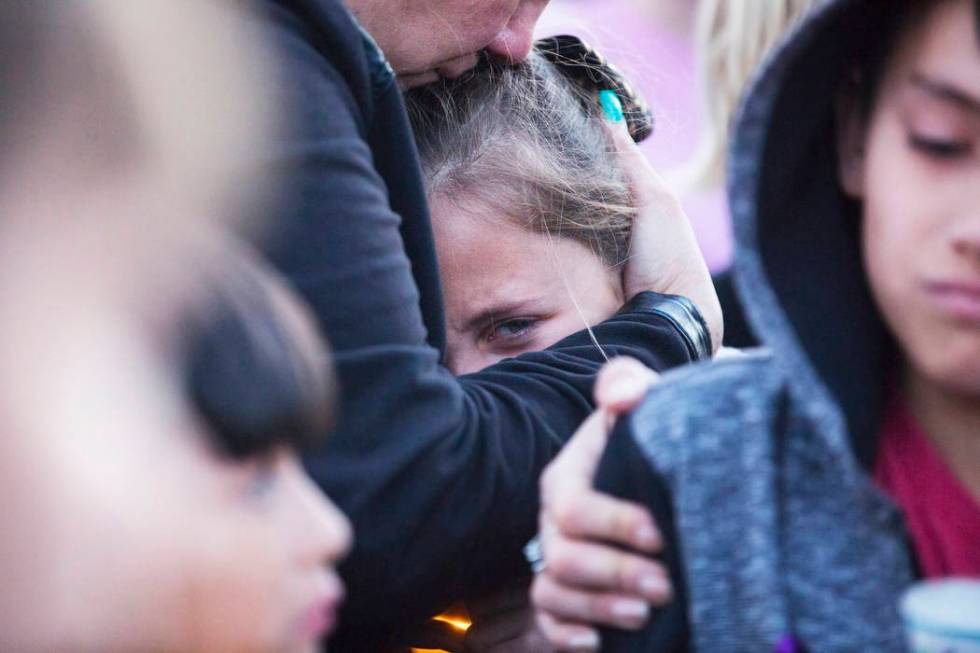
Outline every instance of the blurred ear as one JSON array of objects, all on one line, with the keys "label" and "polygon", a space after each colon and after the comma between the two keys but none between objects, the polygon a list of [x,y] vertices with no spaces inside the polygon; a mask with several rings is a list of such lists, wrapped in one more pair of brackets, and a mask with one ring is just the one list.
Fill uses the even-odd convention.
[{"label": "blurred ear", "polygon": [[836,102],[836,113],[838,164],[838,172],[840,184],[846,194],[853,199],[862,199],[864,195],[865,177],[865,144],[867,129],[867,117],[861,103],[859,90],[855,84],[839,95]]}]

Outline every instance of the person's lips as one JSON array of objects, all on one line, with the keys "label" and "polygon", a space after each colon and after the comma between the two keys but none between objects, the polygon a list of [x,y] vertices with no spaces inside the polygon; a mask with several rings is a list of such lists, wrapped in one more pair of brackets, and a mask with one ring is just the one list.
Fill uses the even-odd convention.
[{"label": "person's lips", "polygon": [[980,327],[980,280],[968,280],[966,281],[952,281],[930,282],[925,285],[926,291],[931,300],[942,312],[956,321],[968,323]]},{"label": "person's lips", "polygon": [[303,614],[300,625],[300,636],[305,640],[316,640],[330,633],[336,625],[336,619],[337,603],[330,599],[321,599],[310,606]]},{"label": "person's lips", "polygon": [[330,588],[319,596],[304,610],[299,619],[299,634],[305,640],[317,640],[329,634],[335,628],[337,621],[337,610],[343,598],[343,588],[339,580],[331,579]]}]

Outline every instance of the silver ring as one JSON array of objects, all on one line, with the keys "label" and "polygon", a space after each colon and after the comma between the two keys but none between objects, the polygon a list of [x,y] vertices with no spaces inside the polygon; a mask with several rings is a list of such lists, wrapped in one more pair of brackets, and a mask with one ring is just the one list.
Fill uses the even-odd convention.
[{"label": "silver ring", "polygon": [[547,564],[544,555],[540,540],[540,534],[529,541],[523,549],[523,554],[530,567],[531,571],[535,574],[541,573],[547,568]]}]

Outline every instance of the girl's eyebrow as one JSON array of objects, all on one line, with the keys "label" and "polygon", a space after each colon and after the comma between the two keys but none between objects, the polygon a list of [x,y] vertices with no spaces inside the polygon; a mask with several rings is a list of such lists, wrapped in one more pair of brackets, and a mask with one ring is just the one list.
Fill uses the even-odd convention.
[{"label": "girl's eyebrow", "polygon": [[921,72],[911,74],[910,84],[938,100],[953,104],[960,108],[980,116],[980,100],[957,86],[944,80],[933,78]]}]

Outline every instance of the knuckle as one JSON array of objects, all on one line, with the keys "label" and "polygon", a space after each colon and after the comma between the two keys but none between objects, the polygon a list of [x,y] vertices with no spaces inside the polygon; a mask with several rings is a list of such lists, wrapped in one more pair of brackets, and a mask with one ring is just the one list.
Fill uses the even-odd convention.
[{"label": "knuckle", "polygon": [[611,523],[614,535],[621,539],[627,539],[636,526],[638,519],[638,513],[632,506],[626,505],[621,505],[613,512]]},{"label": "knuckle", "polygon": [[534,581],[531,588],[530,593],[532,603],[538,610],[547,610],[553,603],[554,592],[546,576],[542,575],[537,576]]},{"label": "knuckle", "polygon": [[535,616],[536,623],[539,630],[550,643],[555,646],[560,646],[564,643],[562,639],[562,630],[549,614],[542,612],[537,612]]},{"label": "knuckle", "polygon": [[598,622],[607,621],[614,616],[612,601],[609,597],[599,595],[589,596],[586,606],[588,620]]},{"label": "knuckle", "polygon": [[577,500],[573,497],[567,497],[554,501],[552,509],[553,519],[560,532],[565,533],[576,533],[579,525],[580,516],[580,512],[577,508]]},{"label": "knuckle", "polygon": [[635,584],[634,579],[639,577],[637,566],[629,556],[618,555],[615,564],[615,569],[616,589],[621,590],[630,590]]},{"label": "knuckle", "polygon": [[549,569],[556,578],[563,579],[574,578],[577,572],[578,564],[574,557],[566,554],[564,547],[559,547],[549,561]]}]

